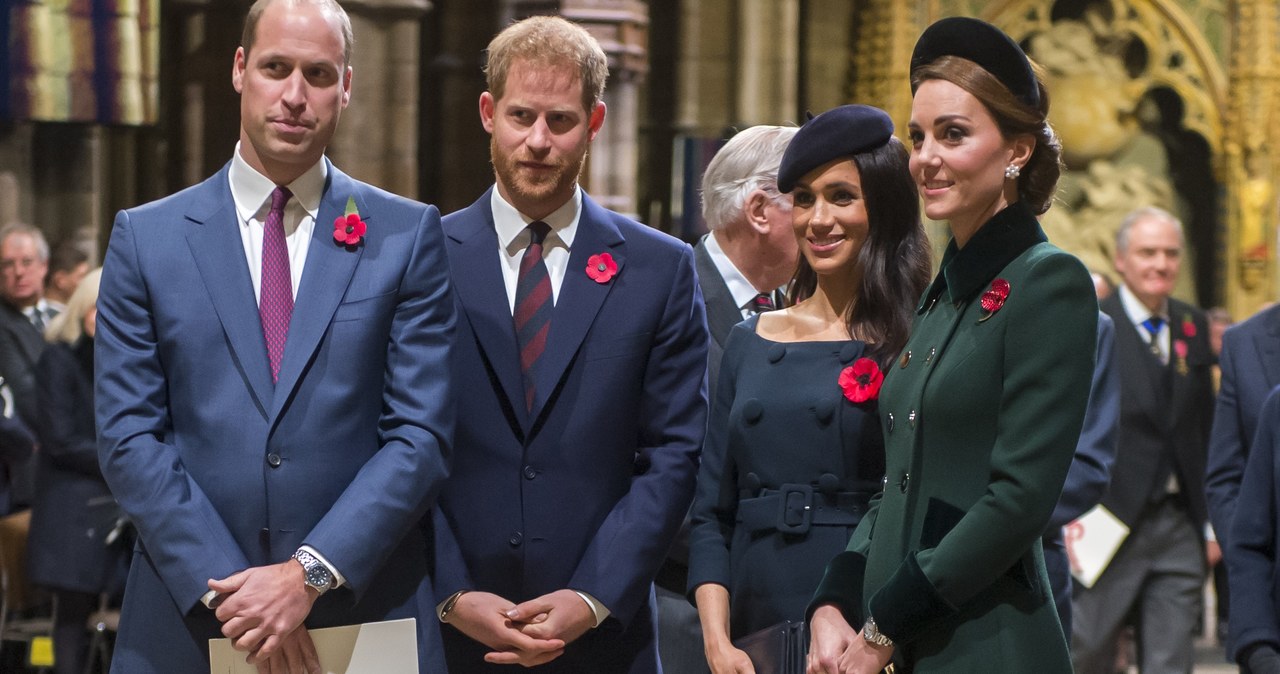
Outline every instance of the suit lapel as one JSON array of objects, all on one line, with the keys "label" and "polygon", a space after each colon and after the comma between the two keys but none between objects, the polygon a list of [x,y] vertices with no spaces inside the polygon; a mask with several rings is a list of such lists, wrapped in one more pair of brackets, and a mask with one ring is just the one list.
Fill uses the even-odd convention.
[{"label": "suit lapel", "polygon": [[713,235],[707,234],[704,238],[694,249],[695,264],[703,294],[706,308],[709,331],[716,344],[723,348],[729,334],[734,326],[743,320],[741,310],[736,304],[728,287],[705,247],[705,238]]},{"label": "suit lapel", "polygon": [[204,184],[197,192],[186,217],[190,220],[186,236],[192,255],[231,348],[232,354],[248,384],[259,412],[266,418],[272,392],[265,342],[241,236],[227,177],[227,166]]},{"label": "suit lapel", "polygon": [[[582,201],[582,210],[565,274],[552,318],[545,351],[539,360],[535,374],[535,396],[530,418],[537,419],[550,394],[554,390],[578,351],[598,312],[613,286],[625,272],[625,242],[621,233],[611,221],[609,215],[584,193]],[[614,277],[605,283],[597,283],[586,274],[587,261],[592,256],[604,252],[611,254],[618,268]]]},{"label": "suit lapel", "polygon": [[[272,404],[271,418],[274,423],[292,395],[300,379],[328,328],[336,308],[345,294],[355,269],[364,252],[367,242],[350,249],[346,246],[337,245],[332,236],[333,221],[345,211],[347,199],[354,196],[358,212],[371,229],[377,228],[377,214],[370,212],[357,185],[330,163],[326,182],[296,299]],[[371,231],[367,238],[374,237]]]},{"label": "suit lapel", "polygon": [[527,414],[514,325],[499,260],[499,246],[490,206],[492,188],[458,216],[450,218],[445,232],[454,245],[450,253],[450,263],[454,270],[454,290],[485,358],[492,368],[511,407],[527,430]]}]

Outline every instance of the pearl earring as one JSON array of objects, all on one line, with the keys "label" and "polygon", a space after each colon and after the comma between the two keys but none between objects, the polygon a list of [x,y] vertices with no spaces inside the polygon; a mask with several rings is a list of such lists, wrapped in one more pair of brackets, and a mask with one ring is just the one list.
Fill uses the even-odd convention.
[{"label": "pearl earring", "polygon": [[1020,174],[1020,168],[1018,165],[1011,163],[1005,168],[1004,174],[1006,179],[1017,179]]}]

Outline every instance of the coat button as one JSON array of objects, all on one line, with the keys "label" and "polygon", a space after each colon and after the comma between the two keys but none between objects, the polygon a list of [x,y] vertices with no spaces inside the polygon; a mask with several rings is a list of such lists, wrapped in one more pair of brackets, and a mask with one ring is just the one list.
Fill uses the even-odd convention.
[{"label": "coat button", "polygon": [[518,547],[522,542],[523,538],[522,533],[517,531],[510,536],[508,540],[509,544],[513,547]]},{"label": "coat button", "polygon": [[892,413],[888,413],[886,418],[886,422],[885,424],[888,431],[891,432],[894,430],[894,416]]},{"label": "coat button", "polygon": [[925,363],[927,364],[931,363],[932,359],[936,354],[936,348],[931,348],[926,358]]},{"label": "coat button", "polygon": [[862,349],[862,345],[855,342],[849,342],[842,347],[839,356],[842,363],[847,363],[853,361],[860,353]]},{"label": "coat button", "polygon": [[918,416],[916,411],[912,410],[909,414],[908,419],[909,424],[912,429],[916,428]]},{"label": "coat button", "polygon": [[282,462],[281,458],[278,454],[274,453],[270,453],[267,457],[267,462],[271,467],[275,468],[280,466]]},{"label": "coat button", "polygon": [[909,349],[901,355],[899,362],[900,368],[906,368],[912,357],[912,353]]},{"label": "coat button", "polygon": [[835,400],[820,400],[815,402],[812,408],[815,415],[819,423],[823,425],[827,425],[832,421],[835,411]]},{"label": "coat button", "polygon": [[899,487],[902,494],[907,492],[910,475],[904,473],[899,483]]},{"label": "coat button", "polygon": [[531,480],[535,479],[537,472],[532,466],[525,466],[523,470],[523,474],[526,479]]},{"label": "coat button", "polygon": [[782,344],[773,344],[769,349],[767,353],[767,357],[770,363],[774,363],[775,364],[782,360],[786,353],[786,346]]},{"label": "coat button", "polygon": [[744,402],[742,408],[742,419],[749,425],[753,425],[760,421],[765,411],[763,403],[757,399],[751,398]]}]

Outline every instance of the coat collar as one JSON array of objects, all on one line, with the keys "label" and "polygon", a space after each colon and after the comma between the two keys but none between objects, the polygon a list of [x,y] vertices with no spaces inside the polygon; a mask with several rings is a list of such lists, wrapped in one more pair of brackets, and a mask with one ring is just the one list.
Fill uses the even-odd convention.
[{"label": "coat collar", "polygon": [[944,292],[949,290],[950,301],[959,303],[969,300],[988,284],[1002,269],[1032,246],[1048,240],[1029,207],[1022,202],[1015,202],[999,212],[978,229],[964,248],[958,248],[954,238],[949,242],[940,265],[940,271],[922,297],[916,311],[921,312]]}]

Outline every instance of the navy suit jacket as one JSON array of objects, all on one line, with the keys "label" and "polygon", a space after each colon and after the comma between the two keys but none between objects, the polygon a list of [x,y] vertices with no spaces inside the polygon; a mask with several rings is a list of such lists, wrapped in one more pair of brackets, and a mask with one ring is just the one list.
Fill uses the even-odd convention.
[{"label": "navy suit jacket", "polygon": [[1210,440],[1205,479],[1205,488],[1211,521],[1225,552],[1228,548],[1232,517],[1236,510],[1236,501],[1254,435],[1257,429],[1262,404],[1273,387],[1280,384],[1280,305],[1259,313],[1245,321],[1228,329],[1224,335],[1220,358],[1221,376]]},{"label": "navy suit jacket", "polygon": [[[446,477],[454,413],[449,361],[455,318],[436,208],[401,198],[353,180],[330,165],[277,382],[272,383],[258,311],[225,168],[198,186],[118,214],[107,251],[98,306],[96,350],[96,404],[101,468],[112,491],[137,526],[142,540],[130,572],[112,671],[134,674],[208,671],[206,638],[220,636],[215,616],[199,602],[210,578],[222,578],[248,567],[284,562],[304,543],[315,548],[345,576],[346,584],[320,597],[307,620],[309,627],[418,616],[423,671],[441,671],[425,540],[416,525]],[[362,243],[351,248],[334,243],[331,225],[352,196],[369,229]]]},{"label": "navy suit jacket", "polygon": [[1230,593],[1229,652],[1232,659],[1240,662],[1252,646],[1265,643],[1280,651],[1280,586],[1277,582],[1277,547],[1280,543],[1280,458],[1280,387],[1270,393],[1261,408],[1257,433],[1253,440],[1239,492],[1237,513],[1231,523],[1226,556]]},{"label": "navy suit jacket", "polygon": [[[563,283],[552,315],[547,344],[536,371],[536,398],[527,412],[511,310],[501,271],[489,191],[478,202],[444,219],[450,266],[460,316],[453,375],[467,393],[459,405],[454,472],[439,498],[442,516],[433,520],[439,540],[437,586],[441,600],[459,589],[486,590],[518,603],[565,587],[591,594],[611,611],[610,619],[567,647],[565,654],[538,671],[571,672],[657,672],[652,581],[691,502],[706,417],[707,330],[690,247],[666,235],[600,207],[586,195]],[[448,626],[444,630],[451,672],[509,671],[508,667],[483,665],[484,648]],[[612,279],[598,284],[585,273],[589,256],[609,252],[619,267]]]}]

